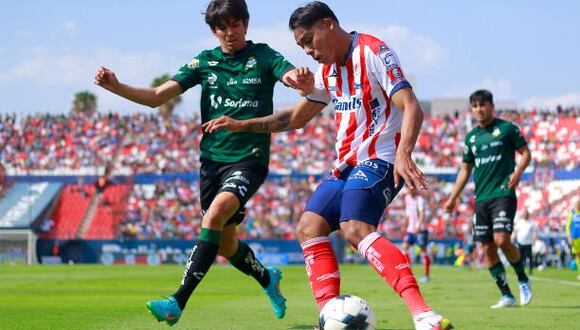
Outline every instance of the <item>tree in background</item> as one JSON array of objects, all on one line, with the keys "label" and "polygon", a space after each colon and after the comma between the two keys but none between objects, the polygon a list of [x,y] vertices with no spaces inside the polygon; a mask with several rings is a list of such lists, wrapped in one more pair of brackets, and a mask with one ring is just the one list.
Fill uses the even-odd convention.
[{"label": "tree in background", "polygon": [[92,93],[88,91],[83,91],[76,93],[74,98],[73,105],[71,111],[77,114],[82,113],[88,116],[90,116],[96,112],[97,105],[96,96]]},{"label": "tree in background", "polygon": [[[181,96],[177,96],[171,99],[165,103],[159,106],[158,109],[160,115],[166,118],[171,116],[176,105],[182,101]],[[157,87],[161,85],[167,81],[171,78],[169,74],[164,74],[160,76],[155,78],[151,84],[151,87]]]}]

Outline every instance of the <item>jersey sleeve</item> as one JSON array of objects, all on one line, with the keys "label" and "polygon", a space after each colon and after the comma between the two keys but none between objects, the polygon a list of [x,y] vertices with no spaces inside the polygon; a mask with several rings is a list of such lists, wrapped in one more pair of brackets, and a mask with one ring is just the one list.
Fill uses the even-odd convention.
[{"label": "jersey sleeve", "polygon": [[201,83],[200,65],[201,61],[198,55],[197,57],[193,58],[191,62],[182,66],[178,71],[171,79],[179,84],[182,90],[182,93],[200,83]]},{"label": "jersey sleeve", "polygon": [[282,80],[281,79],[285,73],[295,68],[282,54],[274,50],[269,47],[267,47],[269,53],[270,53],[268,57],[271,58],[271,68],[273,76],[278,80]]},{"label": "jersey sleeve", "polygon": [[468,142],[469,135],[467,135],[464,142],[463,153],[462,161],[466,163],[470,163],[473,164],[474,162],[474,158],[475,158],[473,153]]},{"label": "jersey sleeve", "polygon": [[527,145],[527,142],[523,136],[518,126],[514,124],[512,124],[509,133],[510,139],[512,142],[516,150],[519,149],[524,146]]},{"label": "jersey sleeve", "polygon": [[313,102],[321,103],[326,105],[331,102],[331,97],[324,85],[323,78],[323,65],[320,65],[315,74],[314,81],[315,79],[314,86],[314,90],[306,96],[306,99]]},{"label": "jersey sleeve", "polygon": [[394,93],[403,88],[411,88],[410,84],[405,77],[398,57],[394,50],[390,48],[384,43],[381,43],[370,50],[370,64],[374,73],[382,88],[386,91],[390,99]]}]

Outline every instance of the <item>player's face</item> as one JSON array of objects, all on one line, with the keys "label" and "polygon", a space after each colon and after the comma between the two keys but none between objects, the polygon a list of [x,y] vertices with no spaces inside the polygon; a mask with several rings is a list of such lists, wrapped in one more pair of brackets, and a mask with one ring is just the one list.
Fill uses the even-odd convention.
[{"label": "player's face", "polygon": [[245,47],[246,43],[246,34],[248,25],[248,21],[239,20],[235,20],[230,18],[230,19],[223,21],[221,25],[216,26],[213,32],[220,42],[221,47],[223,52],[228,54],[232,54],[240,50]]},{"label": "player's face", "polygon": [[331,64],[336,62],[336,57],[333,50],[336,48],[331,46],[330,28],[329,24],[333,24],[327,19],[323,19],[308,29],[303,27],[299,27],[294,30],[294,36],[297,43],[306,53],[308,55],[318,62],[324,64]]},{"label": "player's face", "polygon": [[492,122],[494,117],[494,104],[488,101],[479,102],[481,101],[476,101],[471,104],[473,114],[476,120],[481,126],[485,126]]}]

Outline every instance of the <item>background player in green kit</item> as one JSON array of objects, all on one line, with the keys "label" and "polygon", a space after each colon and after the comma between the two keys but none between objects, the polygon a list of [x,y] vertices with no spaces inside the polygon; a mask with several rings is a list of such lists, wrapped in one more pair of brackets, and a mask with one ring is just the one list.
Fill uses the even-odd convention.
[{"label": "background player in green kit", "polygon": [[[519,183],[522,174],[530,162],[531,155],[526,143],[517,126],[510,122],[495,117],[492,93],[486,90],[477,90],[469,98],[474,118],[478,124],[465,138],[463,161],[452,192],[445,206],[446,211],[450,212],[454,210],[458,197],[466,184],[473,168],[474,170],[475,194],[475,217],[474,232],[475,240],[482,244],[485,254],[485,261],[502,294],[499,302],[491,307],[498,308],[515,306],[515,300],[509,288],[504,267],[499,258],[497,248],[501,248],[508,260],[515,270],[518,278],[520,291],[520,305],[527,305],[532,299],[531,285],[525,271],[523,261],[517,248],[511,241],[510,237],[512,232],[517,204],[515,189]],[[521,155],[521,159],[515,167],[515,151]]]},{"label": "background player in green kit", "polygon": [[[307,79],[313,79],[309,69],[296,69],[281,55],[265,44],[256,44],[246,39],[249,16],[245,0],[214,0],[208,6],[204,19],[220,43],[215,49],[203,51],[188,64],[181,67],[171,80],[155,88],[137,88],[120,83],[112,71],[102,67],[96,72],[95,83],[112,92],[140,104],[156,107],[196,85],[201,85],[202,91],[200,104],[202,123],[226,115],[240,120],[269,115],[273,112],[273,89],[276,82],[280,80],[289,86],[302,90]],[[244,204],[258,189],[265,179],[268,171],[270,140],[270,134],[258,133],[233,133],[223,130],[210,134],[205,133],[200,143],[201,156],[200,183],[203,218],[201,234],[189,257],[181,284],[176,292],[170,298],[148,302],[147,307],[159,321],[165,321],[171,325],[177,323],[186,304],[193,291],[208,271],[217,254],[227,257],[234,266],[244,273],[252,276],[259,282],[270,299],[277,317],[282,318],[286,311],[285,299],[279,291],[281,271],[274,267],[265,268],[255,257],[249,246],[235,237],[236,225],[244,220]]]}]

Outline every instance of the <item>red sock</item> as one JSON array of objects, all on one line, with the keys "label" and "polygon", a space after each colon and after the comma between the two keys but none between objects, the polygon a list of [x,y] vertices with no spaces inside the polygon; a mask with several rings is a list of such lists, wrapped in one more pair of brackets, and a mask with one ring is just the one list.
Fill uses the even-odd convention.
[{"label": "red sock", "polygon": [[402,297],[406,304],[412,315],[414,315],[431,310],[424,300],[420,292],[415,278],[412,273],[410,266],[402,252],[393,244],[381,236],[377,233],[371,233],[360,242],[358,246],[359,252],[367,259],[370,264],[389,285]]},{"label": "red sock", "polygon": [[336,257],[333,251],[328,237],[317,237],[301,244],[306,266],[306,270],[311,286],[312,291],[320,311],[328,300],[332,299],[340,294],[340,274]]},{"label": "red sock", "polygon": [[425,266],[425,276],[428,277],[430,276],[430,258],[428,254],[426,253],[422,253],[424,266]]}]

